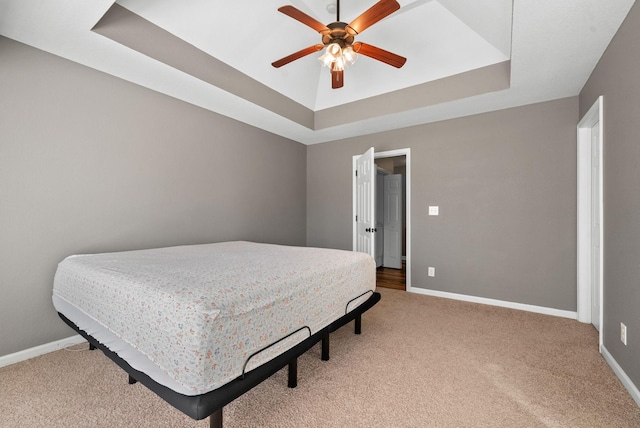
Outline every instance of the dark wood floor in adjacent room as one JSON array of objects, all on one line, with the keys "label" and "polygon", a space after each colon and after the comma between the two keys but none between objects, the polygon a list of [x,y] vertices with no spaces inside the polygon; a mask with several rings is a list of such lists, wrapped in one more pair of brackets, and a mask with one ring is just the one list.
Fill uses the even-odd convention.
[{"label": "dark wood floor in adjacent room", "polygon": [[406,278],[406,265],[403,261],[402,265],[402,269],[396,269],[384,267],[377,268],[377,278],[376,285],[379,287],[396,289],[401,290],[405,290]]}]

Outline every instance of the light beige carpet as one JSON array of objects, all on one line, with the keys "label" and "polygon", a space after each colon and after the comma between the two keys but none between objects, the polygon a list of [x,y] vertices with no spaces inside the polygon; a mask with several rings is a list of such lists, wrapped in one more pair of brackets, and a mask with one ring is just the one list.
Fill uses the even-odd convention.
[{"label": "light beige carpet", "polygon": [[[380,289],[382,301],[363,316],[363,334],[355,336],[350,323],[332,335],[330,362],[321,362],[319,345],[299,359],[299,383],[296,389],[287,389],[286,368],[225,408],[224,427],[617,427],[640,427],[640,410],[597,351],[597,334],[593,327],[570,320],[518,311],[418,295],[394,290]],[[208,427],[208,420],[194,421],[173,408],[140,384],[127,385],[127,375],[99,351],[73,351],[62,350],[0,369],[0,427]]]}]

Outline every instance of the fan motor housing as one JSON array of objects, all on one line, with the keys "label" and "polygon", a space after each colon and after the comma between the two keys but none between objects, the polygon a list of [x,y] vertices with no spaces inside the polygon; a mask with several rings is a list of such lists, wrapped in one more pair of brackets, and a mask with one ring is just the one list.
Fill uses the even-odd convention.
[{"label": "fan motor housing", "polygon": [[322,35],[322,43],[327,46],[333,43],[337,44],[342,48],[353,44],[354,36],[347,31],[348,24],[343,22],[335,22],[327,25],[327,26],[331,31],[327,34]]}]

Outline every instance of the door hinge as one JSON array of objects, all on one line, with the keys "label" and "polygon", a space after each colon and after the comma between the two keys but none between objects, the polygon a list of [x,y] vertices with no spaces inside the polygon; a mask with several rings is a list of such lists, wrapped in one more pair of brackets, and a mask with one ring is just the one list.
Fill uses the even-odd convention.
[{"label": "door hinge", "polygon": [[356,223],[358,221],[358,217],[356,214],[355,219]]},{"label": "door hinge", "polygon": [[358,170],[355,171],[355,175],[357,178],[358,174]]}]

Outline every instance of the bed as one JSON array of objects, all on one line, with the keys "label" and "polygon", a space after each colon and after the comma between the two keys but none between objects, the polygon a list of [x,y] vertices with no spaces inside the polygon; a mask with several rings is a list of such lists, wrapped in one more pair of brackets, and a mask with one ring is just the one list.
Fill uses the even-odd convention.
[{"label": "bed", "polygon": [[53,303],[61,318],[95,347],[100,349],[129,374],[130,383],[139,381],[172,405],[196,420],[210,416],[211,426],[221,427],[223,407],[285,366],[289,365],[289,387],[296,384],[297,357],[321,341],[323,359],[329,359],[329,334],[354,319],[357,333],[360,329],[361,315],[379,301],[380,295],[375,292],[375,261],[367,254],[338,250],[287,246],[239,241],[111,253],[69,256],[59,264],[54,278]]}]

